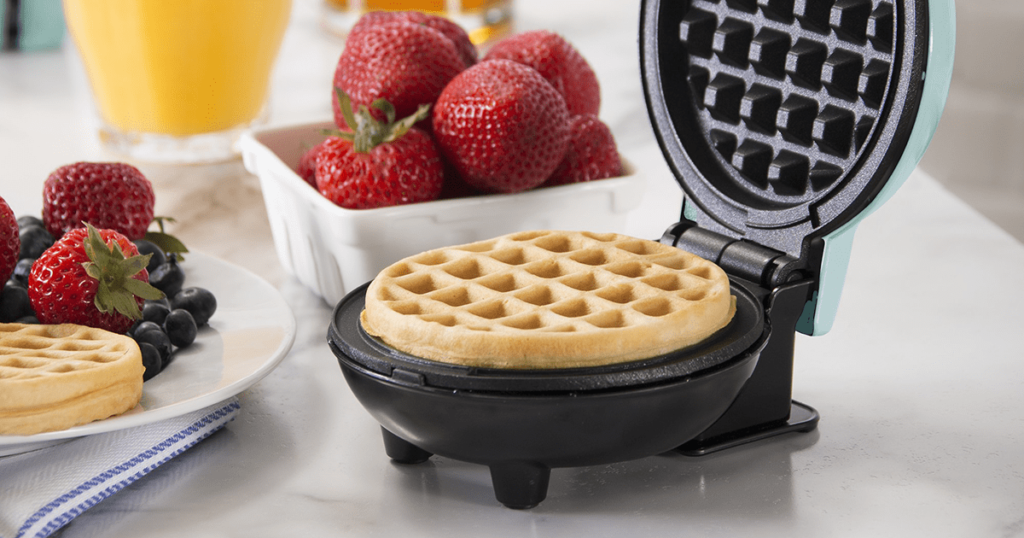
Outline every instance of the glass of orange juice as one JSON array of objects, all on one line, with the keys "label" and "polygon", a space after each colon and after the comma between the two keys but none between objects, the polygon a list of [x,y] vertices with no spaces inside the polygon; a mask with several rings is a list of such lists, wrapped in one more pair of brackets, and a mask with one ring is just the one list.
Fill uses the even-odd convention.
[{"label": "glass of orange juice", "polygon": [[105,148],[144,161],[172,163],[216,162],[237,157],[235,144],[239,135],[253,124],[265,120],[270,76],[291,13],[291,0],[63,0],[67,25],[85,67],[101,120],[100,138]]},{"label": "glass of orange juice", "polygon": [[385,10],[390,11],[408,11],[415,10],[446,17],[463,27],[475,45],[483,46],[512,31],[513,21],[512,0],[324,0],[324,14],[323,21],[328,30],[340,35],[346,34],[365,11]]}]

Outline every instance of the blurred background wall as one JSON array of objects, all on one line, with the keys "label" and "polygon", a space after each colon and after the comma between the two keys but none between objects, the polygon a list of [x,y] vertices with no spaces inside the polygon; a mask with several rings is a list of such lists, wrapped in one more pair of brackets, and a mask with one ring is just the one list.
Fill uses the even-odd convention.
[{"label": "blurred background wall", "polygon": [[1024,0],[956,0],[957,34],[955,67],[947,105],[934,139],[921,164],[923,168],[963,199],[1019,239],[1024,241]]}]

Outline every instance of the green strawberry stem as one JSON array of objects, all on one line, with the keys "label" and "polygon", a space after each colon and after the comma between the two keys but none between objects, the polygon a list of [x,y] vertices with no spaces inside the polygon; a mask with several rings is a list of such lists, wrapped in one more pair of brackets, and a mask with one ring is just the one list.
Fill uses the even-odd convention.
[{"label": "green strawberry stem", "polygon": [[396,122],[396,111],[390,102],[382,98],[376,100],[369,105],[385,114],[386,122],[379,122],[365,105],[360,106],[358,112],[353,112],[351,100],[347,94],[339,88],[335,89],[343,119],[351,132],[328,129],[324,130],[324,134],[335,136],[351,141],[356,152],[361,153],[367,153],[372,149],[380,144],[392,142],[405,134],[416,123],[429,117],[430,104],[423,104],[412,114]]},{"label": "green strawberry stem", "polygon": [[178,239],[174,236],[165,232],[164,223],[176,223],[175,219],[171,217],[155,216],[152,222],[157,224],[159,231],[147,231],[143,238],[155,244],[164,252],[170,255],[175,255],[179,261],[184,261],[183,254],[189,252],[186,246]]},{"label": "green strawberry stem", "polygon": [[82,263],[87,274],[98,281],[98,286],[94,301],[97,308],[104,313],[116,312],[134,320],[141,319],[141,312],[136,302],[136,296],[146,299],[155,300],[163,297],[164,293],[147,283],[133,278],[147,266],[151,254],[133,256],[126,258],[118,243],[113,240],[110,245],[105,243],[95,228],[87,223],[88,236],[83,242],[83,248],[90,261]]}]

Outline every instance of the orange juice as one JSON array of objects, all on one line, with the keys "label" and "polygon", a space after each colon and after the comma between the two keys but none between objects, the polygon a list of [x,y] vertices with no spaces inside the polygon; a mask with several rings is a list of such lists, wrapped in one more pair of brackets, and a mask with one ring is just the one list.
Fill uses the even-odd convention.
[{"label": "orange juice", "polygon": [[376,10],[399,11],[416,10],[447,17],[459,24],[465,29],[473,43],[479,46],[484,45],[512,30],[512,0],[325,0],[325,24],[329,29],[338,33],[345,33],[363,12]]},{"label": "orange juice", "polygon": [[178,137],[223,131],[247,124],[259,116],[267,98],[270,75],[290,14],[291,0],[64,0],[67,24],[84,63],[101,116],[109,127],[128,133],[151,133]]}]

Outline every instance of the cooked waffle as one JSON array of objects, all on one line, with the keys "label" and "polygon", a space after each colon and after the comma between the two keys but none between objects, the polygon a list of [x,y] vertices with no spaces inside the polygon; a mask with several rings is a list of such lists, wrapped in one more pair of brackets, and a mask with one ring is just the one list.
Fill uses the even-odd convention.
[{"label": "cooked waffle", "polygon": [[141,355],[137,344],[129,337],[98,329],[70,324],[48,325],[0,324],[0,435],[27,435],[64,429],[112,416],[132,409],[141,399],[143,369]]},{"label": "cooked waffle", "polygon": [[625,362],[652,357],[699,343],[729,323],[736,309],[727,276],[717,265],[675,247],[622,235],[550,231],[531,231],[512,234],[485,241],[428,251],[400,261],[383,270],[368,288],[361,318],[363,329],[398,350],[424,359],[475,367],[526,369],[575,368]]}]

